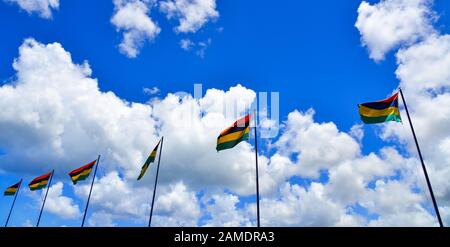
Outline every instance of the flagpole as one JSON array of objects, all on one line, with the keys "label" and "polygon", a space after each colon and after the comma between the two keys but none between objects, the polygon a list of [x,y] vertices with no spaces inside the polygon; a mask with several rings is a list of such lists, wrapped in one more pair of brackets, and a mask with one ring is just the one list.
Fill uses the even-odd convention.
[{"label": "flagpole", "polygon": [[255,126],[254,130],[255,138],[255,151],[256,169],[256,192],[257,210],[257,227],[260,227],[260,209],[259,200],[260,202],[259,195],[259,183],[258,158],[257,136],[257,119],[256,110],[254,110],[254,118]]},{"label": "flagpole", "polygon": [[39,225],[42,214],[44,208],[48,193],[49,189],[50,188],[54,173],[54,170],[52,170],[52,171],[49,183],[48,183],[46,192],[43,203],[41,209],[37,223],[36,227],[39,227]]},{"label": "flagpole", "polygon": [[84,227],[85,218],[86,216],[89,204],[92,191],[93,186],[94,184],[95,178],[97,171],[98,166],[101,155],[98,155],[98,157],[95,169],[93,176],[93,177],[90,190],[84,214],[81,227]]},{"label": "flagpole", "polygon": [[7,227],[11,214],[15,204],[16,199],[20,189],[22,182],[22,178],[19,183],[19,186],[16,193],[15,194],[13,202],[11,208],[9,212],[9,214],[6,221],[5,226],[6,227]]},{"label": "flagpole", "polygon": [[421,152],[416,136],[412,122],[410,116],[404,96],[402,91],[399,87],[399,91],[401,95],[405,108],[410,125],[415,142],[421,163],[425,176],[428,187],[432,200],[433,204],[439,223],[440,227],[443,227],[443,223],[441,218],[436,200],[434,195],[429,177],[427,172]]},{"label": "flagpole", "polygon": [[157,184],[159,172],[161,157],[162,150],[163,146],[163,138],[165,137],[162,137],[161,140],[161,149],[160,147],[158,162],[156,176],[155,180],[154,189],[152,197],[152,201],[150,213],[149,222],[148,227],[151,227],[151,224],[153,212],[155,197]]}]

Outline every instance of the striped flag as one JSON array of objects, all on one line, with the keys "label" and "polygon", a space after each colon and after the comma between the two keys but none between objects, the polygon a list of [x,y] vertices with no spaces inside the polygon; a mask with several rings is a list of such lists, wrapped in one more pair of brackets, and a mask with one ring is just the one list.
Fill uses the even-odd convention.
[{"label": "striped flag", "polygon": [[46,187],[51,176],[52,176],[52,172],[45,174],[34,179],[29,183],[29,187],[31,191],[38,190]]},{"label": "striped flag", "polygon": [[140,180],[145,174],[151,162],[152,164],[155,160],[158,148],[161,141],[161,139],[156,146],[150,154],[149,156],[142,167],[141,170],[139,177],[138,176],[137,180]]},{"label": "striped flag", "polygon": [[12,196],[16,194],[21,184],[21,181],[7,188],[4,192],[4,196]]},{"label": "striped flag", "polygon": [[367,124],[371,124],[392,121],[401,122],[400,113],[398,107],[398,93],[395,94],[388,98],[380,101],[364,103],[358,105],[359,111],[360,116],[362,121]]},{"label": "striped flag", "polygon": [[79,181],[86,180],[84,179],[88,178],[91,172],[93,167],[95,164],[97,160],[95,160],[85,165],[70,172],[69,175],[74,185]]},{"label": "striped flag", "polygon": [[232,148],[242,141],[247,140],[249,139],[250,125],[250,113],[243,118],[236,121],[233,125],[221,132],[217,139],[217,143],[216,150],[218,151]]}]

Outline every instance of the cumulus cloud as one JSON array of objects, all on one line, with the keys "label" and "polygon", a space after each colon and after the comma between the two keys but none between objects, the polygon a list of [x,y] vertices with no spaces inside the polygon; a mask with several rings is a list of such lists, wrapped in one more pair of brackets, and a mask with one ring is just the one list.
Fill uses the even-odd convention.
[{"label": "cumulus cloud", "polygon": [[[357,25],[362,35],[362,39],[371,50],[371,57],[378,58],[389,48],[393,48],[396,44],[403,43],[396,55],[398,65],[396,74],[406,98],[411,116],[414,124],[437,200],[441,210],[447,208],[450,202],[450,184],[447,178],[450,173],[450,165],[448,144],[450,139],[450,129],[449,110],[445,106],[450,104],[450,73],[447,69],[450,65],[450,39],[448,34],[441,34],[430,25],[436,17],[431,9],[432,1],[383,1],[375,5],[370,5],[365,2],[361,3]],[[416,157],[417,151],[407,121],[404,110],[402,112],[404,125],[392,124],[383,126],[381,138],[385,140],[394,140],[406,145],[408,151],[412,157]],[[407,222],[412,225],[419,225],[431,220],[421,216],[421,222],[415,217],[408,220],[405,214],[396,213],[391,215],[380,217],[380,221],[374,222],[373,225],[381,225],[391,222]],[[373,14],[380,25],[371,24],[371,29],[367,29],[367,21]],[[393,39],[385,39],[385,34],[394,26],[399,32],[390,34]],[[410,213],[419,217],[423,212],[420,208]],[[402,185],[390,185],[381,183],[379,191],[386,186],[396,186],[399,190]],[[419,179],[424,180],[421,169]],[[391,44],[384,47],[376,44]],[[399,27],[397,20],[403,23]],[[374,34],[371,39],[370,33]],[[417,203],[411,204],[417,206]]]},{"label": "cumulus cloud", "polygon": [[[450,121],[448,117],[450,112],[446,106],[450,104],[450,73],[445,68],[450,67],[450,40],[449,35],[441,35],[439,36],[432,36],[427,39],[408,48],[402,49],[397,53],[397,58],[398,66],[396,73],[401,82],[401,86],[404,92],[425,160],[439,204],[446,207],[450,202],[450,183],[446,178],[450,173],[449,147],[450,133]],[[411,154],[415,155],[417,151],[409,129],[398,126],[386,126],[383,130],[382,137],[385,139],[394,139],[406,144]],[[404,117],[405,125],[408,120]]]},{"label": "cumulus cloud", "polygon": [[4,0],[5,2],[17,4],[20,8],[24,10],[29,14],[35,13],[39,14],[40,17],[48,19],[52,17],[52,9],[58,10],[59,6],[59,0]]},{"label": "cumulus cloud", "polygon": [[[152,193],[150,189],[144,188],[135,188],[132,183],[128,183],[125,179],[121,178],[116,171],[112,171],[98,179],[94,185],[91,197],[91,203],[93,207],[91,207],[92,212],[100,211],[98,220],[103,219],[102,222],[105,222],[105,215],[109,214],[111,219],[118,219],[130,217],[139,220],[145,221],[144,217],[149,211],[149,199]],[[87,198],[90,190],[90,184],[82,184],[84,185],[75,186],[75,193],[82,198]]]},{"label": "cumulus cloud", "polygon": [[[34,173],[47,171],[50,167],[68,171],[102,154],[100,172],[93,189],[88,225],[97,226],[112,226],[124,221],[145,225],[149,209],[156,167],[152,165],[142,181],[136,182],[142,163],[161,135],[165,136],[154,219],[155,225],[168,226],[211,225],[255,225],[255,204],[240,200],[245,196],[252,196],[255,192],[255,179],[254,152],[251,142],[242,142],[232,150],[216,153],[215,146],[218,133],[254,106],[256,92],[239,84],[227,90],[208,89],[203,97],[195,98],[188,94],[169,94],[145,104],[127,102],[111,92],[100,92],[96,79],[91,78],[92,72],[87,62],[77,64],[59,43],[43,44],[28,38],[19,49],[19,56],[12,65],[18,74],[13,81],[0,87],[0,135],[0,143],[7,147],[5,155],[0,156],[5,171]],[[402,180],[402,192],[411,194],[400,203],[415,205],[404,209],[417,217],[415,224],[428,224],[431,218],[425,206],[427,198],[416,193],[418,187],[415,159],[403,157],[395,149],[387,147],[377,153],[362,155],[357,134],[344,133],[332,122],[316,123],[313,109],[304,112],[294,111],[289,114],[280,138],[273,145],[275,149],[272,156],[259,154],[263,221],[265,225],[341,225],[391,224],[392,209],[379,210],[376,193],[383,194],[382,183],[388,184],[393,180]],[[377,223],[352,210],[355,205],[363,205],[369,212],[379,215]],[[78,198],[86,199],[90,184],[83,183],[73,187]],[[293,184],[290,179],[294,177],[306,178],[306,185]],[[58,199],[55,203],[66,203],[73,206],[72,202]],[[60,190],[55,194],[62,198],[62,184],[58,184]],[[77,211],[58,213],[75,216]],[[440,146],[445,149],[447,141]],[[201,221],[203,215],[210,216]]]},{"label": "cumulus cloud", "polygon": [[176,28],[176,32],[189,33],[194,33],[200,29],[205,23],[211,20],[214,20],[219,17],[219,13],[216,9],[216,0],[168,0],[160,2],[160,10],[167,15],[168,19],[175,18],[179,20],[179,24]]},{"label": "cumulus cloud", "polygon": [[154,226],[175,226],[179,227],[186,226],[196,226],[201,215],[201,211],[198,199],[193,191],[189,191],[187,187],[182,182],[178,182],[165,187],[161,187],[157,192],[158,196],[154,206],[154,212],[156,216],[152,221]]},{"label": "cumulus cloud", "polygon": [[74,204],[73,199],[62,195],[64,186],[62,182],[58,182],[53,185],[49,188],[48,196],[46,201],[45,210],[49,212],[59,216],[64,219],[75,219],[80,217],[81,213],[78,205]]},{"label": "cumulus cloud", "polygon": [[94,212],[88,220],[88,225],[94,227],[115,227],[116,225],[113,220],[113,215],[102,210],[100,211],[98,211]]},{"label": "cumulus cloud", "polygon": [[[65,51],[59,43],[44,45],[28,38],[19,49],[19,56],[14,62],[13,66],[17,73],[17,80],[0,88],[0,104],[3,110],[0,114],[0,128],[4,130],[0,135],[1,143],[8,149],[6,155],[1,156],[4,169],[20,170],[27,173],[41,172],[52,167],[69,170],[94,159],[100,152],[105,158],[105,166],[109,165],[120,167],[122,163],[126,175],[134,174],[147,154],[148,145],[157,141],[155,122],[151,117],[152,109],[149,105],[127,102],[117,97],[111,92],[99,92],[97,80],[90,78],[91,70],[87,63],[79,64],[74,64],[69,53]],[[16,166],[17,162],[26,163],[28,167]],[[130,169],[130,164],[136,166]]]},{"label": "cumulus cloud", "polygon": [[405,44],[411,44],[435,32],[432,26],[435,15],[431,8],[433,0],[383,0],[373,5],[363,0],[358,9],[358,18],[355,25],[358,29],[361,35],[361,43],[368,48],[370,52],[370,57],[376,61],[383,60],[387,52],[396,47]]},{"label": "cumulus cloud", "polygon": [[202,199],[205,201],[207,214],[210,217],[203,226],[222,226],[229,227],[250,226],[256,225],[250,221],[254,218],[255,213],[253,213],[251,219],[246,212],[246,211],[237,207],[237,203],[239,203],[239,197],[231,194],[224,193],[222,194],[215,194],[208,196]]},{"label": "cumulus cloud", "polygon": [[421,92],[426,93],[430,90],[435,93],[441,94],[448,90],[450,86],[450,71],[447,69],[450,65],[450,35],[434,35],[429,37],[424,41],[414,45],[408,48],[399,50],[396,56],[398,65],[396,72],[397,77],[402,81],[402,85],[406,90],[414,92]]},{"label": "cumulus cloud", "polygon": [[378,219],[372,220],[369,224],[369,226],[437,226],[437,222],[435,218],[426,211],[424,207],[420,205],[423,200],[422,195],[412,192],[407,184],[397,181],[391,181],[387,182],[381,181],[377,181],[374,189],[367,193],[362,201],[362,205],[366,206],[371,212],[377,213],[380,215]]},{"label": "cumulus cloud", "polygon": [[157,23],[153,21],[149,15],[150,9],[154,5],[154,1],[146,0],[114,0],[115,12],[110,22],[115,26],[118,32],[122,32],[123,36],[122,41],[119,46],[121,52],[131,58],[137,57],[145,41],[150,41],[154,40],[161,30]]},{"label": "cumulus cloud", "polygon": [[345,160],[351,159],[358,156],[360,152],[360,148],[358,142],[349,135],[338,130],[337,126],[333,122],[325,123],[317,123],[312,119],[315,113],[313,109],[309,109],[307,112],[303,113],[296,111],[289,113],[285,130],[275,145],[281,153],[288,155],[295,154],[299,170],[302,176],[313,177],[318,177],[322,169],[327,169]]}]

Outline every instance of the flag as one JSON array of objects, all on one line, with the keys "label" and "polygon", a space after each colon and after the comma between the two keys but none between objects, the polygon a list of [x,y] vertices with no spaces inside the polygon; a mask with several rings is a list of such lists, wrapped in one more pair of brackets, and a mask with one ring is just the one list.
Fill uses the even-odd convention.
[{"label": "flag", "polygon": [[151,162],[152,164],[155,160],[158,148],[161,141],[161,139],[156,146],[150,154],[149,156],[142,167],[141,170],[139,177],[138,176],[137,180],[140,180],[144,175],[148,168]]},{"label": "flag", "polygon": [[95,160],[85,165],[70,172],[69,175],[70,176],[72,181],[73,181],[73,184],[77,184],[78,181],[80,181],[84,180],[89,177],[90,174],[97,160]]},{"label": "flag", "polygon": [[4,193],[4,196],[12,196],[16,194],[21,184],[21,181],[7,188]]},{"label": "flag", "polygon": [[364,103],[358,105],[359,111],[360,116],[362,121],[367,124],[381,123],[383,122],[392,121],[401,122],[400,113],[398,107],[398,93],[395,94],[388,98],[380,101]]},{"label": "flag", "polygon": [[31,191],[38,190],[46,187],[51,176],[52,176],[52,172],[51,172],[44,175],[38,177],[34,179],[29,183],[29,187]]},{"label": "flag", "polygon": [[217,139],[217,143],[216,150],[218,151],[232,148],[242,141],[244,140],[248,140],[249,138],[250,126],[249,127],[250,119],[250,113],[243,118],[236,121],[233,125],[221,132]]}]

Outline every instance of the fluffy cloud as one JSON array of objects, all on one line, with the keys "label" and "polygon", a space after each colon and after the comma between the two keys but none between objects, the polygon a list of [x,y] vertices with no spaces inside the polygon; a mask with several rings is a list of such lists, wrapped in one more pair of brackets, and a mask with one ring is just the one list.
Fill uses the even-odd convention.
[{"label": "fluffy cloud", "polygon": [[59,0],[3,0],[6,2],[12,3],[16,3],[20,8],[24,10],[29,14],[31,14],[35,12],[39,14],[40,17],[48,19],[52,17],[52,9],[58,9],[59,7]]},{"label": "fluffy cloud", "polygon": [[150,9],[154,3],[154,1],[146,0],[114,0],[115,12],[114,16],[111,19],[112,24],[115,26],[118,32],[123,31],[123,38],[121,43],[119,46],[121,52],[131,58],[137,57],[145,41],[150,41],[154,40],[161,30],[159,26],[153,21],[149,15]]},{"label": "fluffy cloud", "polygon": [[[109,174],[107,178],[112,182],[111,186],[122,186],[125,194],[133,188],[128,179],[135,180],[142,163],[157,140],[157,133],[164,134],[167,140],[164,144],[163,164],[161,170],[161,185],[168,185],[181,180],[191,188],[198,189],[205,187],[229,188],[241,194],[252,194],[254,185],[254,154],[250,144],[244,142],[236,148],[233,156],[225,152],[217,153],[215,147],[217,134],[245,112],[252,104],[256,96],[254,92],[239,85],[226,92],[221,90],[208,90],[203,98],[199,100],[189,96],[183,97],[172,94],[163,99],[152,102],[148,105],[127,102],[117,97],[111,92],[99,92],[97,81],[90,77],[91,71],[87,63],[75,64],[72,60],[70,54],[57,43],[44,45],[28,38],[19,49],[19,56],[12,65],[17,72],[17,80],[0,87],[0,103],[2,110],[0,121],[2,147],[8,152],[2,156],[3,170],[24,172],[34,174],[55,167],[59,170],[70,170],[93,159],[98,153],[102,154],[101,167]],[[126,215],[141,215],[145,202],[130,200],[136,207],[117,207]],[[124,177],[108,172],[119,169]],[[117,205],[120,198],[109,198]],[[224,105],[228,109],[226,115],[222,114]],[[143,185],[151,185],[149,178]],[[108,205],[103,205],[103,210],[109,210]],[[17,166],[17,162],[27,165]],[[84,199],[86,194],[79,192]],[[93,195],[93,201],[98,200]]]},{"label": "fluffy cloud", "polygon": [[383,0],[378,3],[373,5],[363,0],[358,9],[358,18],[355,25],[361,34],[361,40],[363,45],[367,46],[370,52],[370,57],[377,61],[383,60],[386,53],[397,46],[404,44],[410,44],[422,38],[426,37],[434,32],[432,25],[435,16],[430,7],[433,1],[431,0]]},{"label": "fluffy cloud", "polygon": [[[91,73],[88,63],[78,65],[73,63],[70,54],[63,49],[59,43],[44,45],[28,38],[19,49],[19,58],[15,60],[13,66],[17,73],[17,80],[0,88],[0,105],[3,110],[0,114],[1,142],[7,151],[7,155],[1,156],[3,169],[11,169],[34,173],[38,171],[48,170],[50,166],[69,170],[95,158],[99,153],[103,154],[105,165],[117,166],[125,169],[125,174],[134,174],[147,154],[149,143],[157,143],[155,121],[151,118],[152,108],[147,105],[126,102],[116,96],[111,92],[104,93],[99,91],[97,81],[89,77]],[[25,166],[16,166],[17,162],[29,164]]]},{"label": "fluffy cloud", "polygon": [[[74,201],[70,198],[66,197],[62,195],[64,186],[62,182],[58,182],[53,185],[49,188],[48,196],[46,201],[45,210],[49,212],[59,216],[64,219],[75,219],[80,217],[81,215],[78,205],[74,204]],[[43,194],[46,191],[44,190]]]},{"label": "fluffy cloud", "polygon": [[329,168],[345,160],[351,159],[359,155],[360,151],[359,144],[349,135],[339,131],[334,123],[317,123],[313,121],[314,110],[310,109],[305,114],[297,111],[291,112],[288,116],[284,132],[275,144],[281,153],[288,155],[295,154],[299,170],[302,176],[314,177],[318,177],[321,170]]},{"label": "fluffy cloud", "polygon": [[153,221],[152,225],[159,226],[196,226],[201,215],[201,211],[197,197],[193,191],[188,191],[188,189],[182,182],[178,182],[169,186],[159,188],[157,192],[158,197],[157,198],[154,207],[154,214],[156,215]]},{"label": "fluffy cloud", "polygon": [[[254,151],[250,142],[243,142],[233,149],[217,153],[215,149],[217,134],[254,105],[256,94],[253,90],[238,85],[227,90],[210,89],[199,99],[187,94],[169,94],[163,98],[156,98],[145,104],[127,102],[110,92],[100,92],[87,62],[78,65],[72,61],[70,54],[57,43],[45,45],[29,38],[19,49],[19,55],[13,65],[18,74],[15,80],[0,87],[0,131],[0,141],[7,151],[1,158],[4,171],[38,173],[55,166],[57,170],[70,170],[102,154],[99,171],[102,175],[97,178],[91,200],[89,226],[114,226],[119,222],[128,221],[145,226],[149,209],[156,167],[152,165],[142,181],[135,181],[142,163],[161,135],[165,137],[153,223],[160,226],[219,225],[255,225],[255,204],[241,201],[242,197],[253,195],[255,190],[255,174]],[[384,195],[383,185],[399,180],[401,192],[409,195],[400,203],[415,205],[404,208],[405,214],[410,212],[417,218],[412,224],[429,224],[431,217],[425,208],[426,198],[416,192],[418,186],[415,159],[405,158],[392,148],[384,148],[377,154],[362,155],[359,142],[364,135],[362,129],[355,127],[350,134],[339,130],[334,123],[316,123],[313,109],[304,112],[294,111],[289,114],[280,138],[272,145],[275,149],[272,156],[260,155],[261,209],[264,225],[324,225],[341,225],[393,224],[395,213],[378,200],[377,194]],[[378,215],[377,223],[354,211],[355,205],[361,205],[371,213]],[[82,183],[74,187],[75,194],[84,200],[88,195],[89,183]],[[305,185],[298,185],[289,180],[299,176],[305,179]],[[74,208],[73,203],[65,199],[57,199],[54,204],[65,203]],[[61,198],[62,183],[59,188],[53,197]],[[58,214],[75,216],[77,210]],[[319,179],[319,175],[325,174],[326,179]],[[445,149],[447,141],[440,145]]]},{"label": "fluffy cloud", "polygon": [[280,198],[276,200],[272,199],[262,199],[262,225],[279,226],[333,226],[338,222],[342,214],[345,214],[340,206],[332,202],[326,197],[324,185],[317,183],[312,183],[308,190],[298,185],[293,185],[287,184],[280,189]]},{"label": "fluffy cloud", "polygon": [[[89,220],[90,226],[115,226],[115,221],[124,220],[131,220],[135,223],[141,225],[147,225],[153,190],[146,188],[137,187],[135,184],[120,177],[118,173],[113,171],[98,180],[94,185],[91,201],[90,211],[93,212]],[[196,225],[200,215],[200,210],[198,202],[194,192],[190,191],[181,181],[167,186],[158,185],[157,195],[154,207],[153,226],[189,226]],[[83,198],[87,198],[90,189],[90,185],[75,186],[75,191],[77,195]]]},{"label": "fluffy cloud", "polygon": [[[121,178],[115,170],[98,179],[94,185],[91,197],[92,212],[101,211],[100,215],[95,216],[104,220],[106,216],[104,215],[110,215],[113,219],[134,218],[139,222],[146,220],[143,218],[149,211],[149,198],[151,198],[151,193],[150,189],[142,188],[134,188],[132,184]],[[81,198],[87,198],[89,193],[90,184],[85,184],[83,185],[75,186],[75,193]],[[93,225],[97,225],[94,222]]]},{"label": "fluffy cloud", "polygon": [[406,49],[401,49],[397,54],[397,58],[398,68],[396,72],[397,77],[402,81],[402,85],[407,91],[420,93],[419,92],[429,93],[426,91],[430,90],[440,94],[449,89],[450,85],[450,71],[447,69],[450,65],[450,35],[434,35],[429,37],[424,41]]},{"label": "fluffy cloud", "polygon": [[[382,49],[371,48],[370,42],[383,44],[376,40],[385,40],[384,34],[390,29],[388,23],[397,18],[409,26],[394,36],[397,43],[404,43],[402,47],[396,54],[398,67],[396,73],[407,101],[409,110],[414,124],[437,200],[441,210],[446,209],[450,203],[450,184],[447,179],[450,173],[449,147],[450,133],[450,121],[448,117],[450,112],[445,106],[450,105],[450,72],[446,69],[450,67],[450,38],[448,34],[440,34],[430,25],[435,17],[430,7],[433,1],[383,1],[375,6],[371,6],[363,2],[360,7],[360,19],[365,20],[367,16],[362,13],[376,13],[379,25],[372,25],[373,37],[371,38],[360,28],[363,40],[375,54],[370,56],[377,58],[377,49],[380,56],[388,48]],[[417,151],[407,122],[406,113],[402,111],[404,125],[392,124],[383,126],[381,136],[384,140],[395,140],[406,145],[411,156],[416,156]],[[424,213],[422,209],[407,210],[417,216],[407,220],[407,215],[395,212],[386,216],[381,216],[379,221],[374,222],[373,225],[396,224],[393,222],[406,222],[411,225],[422,225],[431,220],[420,216]],[[379,192],[382,193],[384,187],[390,186],[400,190],[402,185],[397,185],[379,184]],[[424,181],[423,174],[418,163],[415,168],[420,172],[419,178]],[[407,13],[411,16],[416,16],[411,26]],[[413,207],[417,207],[418,203],[413,203]],[[418,217],[423,220],[417,221]],[[375,207],[380,208],[380,204]]]},{"label": "fluffy cloud", "polygon": [[379,214],[379,218],[371,221],[368,226],[436,226],[437,222],[435,218],[426,211],[424,207],[420,205],[423,201],[423,195],[418,194],[411,191],[407,184],[397,181],[383,182],[385,181],[377,181],[374,189],[367,193],[362,201],[362,205],[366,206],[371,212]]},{"label": "fluffy cloud", "polygon": [[[400,50],[397,54],[398,68],[396,72],[404,92],[421,147],[439,203],[443,205],[449,205],[450,201],[450,184],[446,178],[450,173],[449,147],[450,133],[450,121],[448,117],[450,114],[450,110],[445,106],[450,104],[450,73],[446,70],[450,65],[450,40],[449,35],[443,35],[439,36],[432,36],[427,39],[408,48]],[[398,126],[386,126],[383,131],[382,137],[386,139],[392,138],[408,145],[410,153],[415,154],[417,151],[409,129]],[[407,120],[404,114],[405,125]]]},{"label": "fluffy cloud", "polygon": [[[246,211],[238,208],[236,203],[239,203],[239,197],[235,195],[224,193],[226,194],[215,194],[210,196],[206,196],[203,200],[205,201],[207,214],[210,219],[203,226],[224,226],[228,227],[249,226],[253,225],[249,216]],[[255,217],[255,213],[253,213],[251,218],[254,219]]]},{"label": "fluffy cloud", "polygon": [[218,18],[219,14],[216,8],[216,0],[168,0],[160,2],[160,10],[167,15],[169,19],[173,18],[177,18],[179,20],[179,24],[176,28],[176,31],[184,33],[195,32],[203,26],[207,22],[214,19]]}]

